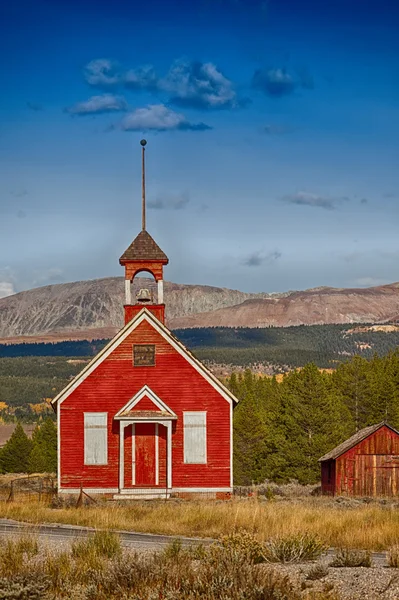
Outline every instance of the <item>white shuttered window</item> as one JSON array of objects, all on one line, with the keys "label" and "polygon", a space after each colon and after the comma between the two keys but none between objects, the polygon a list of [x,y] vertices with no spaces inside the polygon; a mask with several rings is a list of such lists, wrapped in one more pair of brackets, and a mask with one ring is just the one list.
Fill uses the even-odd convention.
[{"label": "white shuttered window", "polygon": [[198,464],[207,462],[207,456],[206,447],[207,443],[206,422],[206,412],[201,412],[183,412],[184,442],[184,463],[193,463]]},{"label": "white shuttered window", "polygon": [[108,461],[107,460],[107,413],[84,413],[84,465],[106,465]]}]

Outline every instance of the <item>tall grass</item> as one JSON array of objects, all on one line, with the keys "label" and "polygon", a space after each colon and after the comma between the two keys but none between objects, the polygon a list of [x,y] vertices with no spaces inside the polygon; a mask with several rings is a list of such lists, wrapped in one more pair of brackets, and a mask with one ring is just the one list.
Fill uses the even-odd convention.
[{"label": "tall grass", "polygon": [[262,502],[255,500],[236,500],[226,503],[219,503],[203,501],[179,503],[163,502],[139,503],[125,506],[117,505],[90,506],[78,508],[51,508],[41,504],[12,504],[0,503],[0,516],[32,523],[53,522],[93,527],[97,529],[126,530],[180,536],[209,537],[215,538],[233,531],[246,530],[256,534],[259,540],[264,541],[281,536],[311,534],[319,537],[323,543],[334,547],[385,550],[399,542],[399,510],[395,507],[365,504],[354,508],[332,503],[323,498],[297,501]]},{"label": "tall grass", "polygon": [[[302,596],[298,584],[290,581],[287,575],[281,574],[268,566],[258,565],[251,558],[244,546],[244,552],[239,551],[235,540],[226,545],[214,544],[204,549],[201,556],[195,555],[191,549],[186,550],[176,543],[162,553],[147,553],[111,552],[112,557],[108,551],[110,547],[116,548],[115,542],[100,536],[83,551],[86,540],[79,541],[72,551],[41,555],[29,558],[16,566],[13,572],[0,576],[0,598],[21,599],[46,599],[71,598],[75,600],[158,600],[162,598],[170,600],[275,600],[300,600]],[[313,596],[314,600],[333,600],[336,596],[320,593]]]}]

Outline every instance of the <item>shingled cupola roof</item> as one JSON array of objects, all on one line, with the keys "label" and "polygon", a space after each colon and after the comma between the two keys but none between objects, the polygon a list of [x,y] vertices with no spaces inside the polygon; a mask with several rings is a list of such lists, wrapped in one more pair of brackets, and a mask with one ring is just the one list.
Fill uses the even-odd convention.
[{"label": "shingled cupola roof", "polygon": [[129,261],[154,261],[161,262],[166,265],[169,261],[167,256],[160,248],[151,236],[146,230],[142,230],[119,259],[120,264],[123,265]]}]

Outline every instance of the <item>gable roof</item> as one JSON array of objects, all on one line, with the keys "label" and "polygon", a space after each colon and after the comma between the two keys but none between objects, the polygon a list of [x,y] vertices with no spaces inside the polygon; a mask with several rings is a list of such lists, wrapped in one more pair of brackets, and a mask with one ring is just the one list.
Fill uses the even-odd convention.
[{"label": "gable roof", "polygon": [[122,264],[127,261],[137,260],[138,261],[146,260],[161,261],[166,263],[168,262],[168,258],[164,252],[159,247],[151,236],[146,230],[142,230],[126,250],[118,261]]},{"label": "gable roof", "polygon": [[[177,418],[177,416],[174,411],[169,408],[151,389],[148,385],[144,385],[126,404],[123,408],[118,411],[114,418],[119,419],[140,413],[143,416],[148,416],[156,414]],[[158,410],[132,411],[140,402],[144,397],[148,397]],[[143,415],[145,411],[146,415]]]},{"label": "gable roof", "polygon": [[356,445],[380,429],[381,427],[386,426],[397,434],[399,435],[399,432],[389,425],[385,420],[380,423],[361,429],[348,439],[326,454],[319,459],[319,463],[320,462],[337,458]]},{"label": "gable roof", "polygon": [[219,379],[188,350],[171,332],[166,326],[162,323],[144,306],[143,309],[117,333],[114,337],[84,368],[77,376],[71,380],[68,384],[51,402],[54,408],[57,403],[61,403],[93,372],[113,351],[117,346],[125,340],[128,336],[138,325],[144,321],[150,323],[157,332],[182,356],[190,363],[199,374],[231,404],[239,402],[228,388],[221,383]]}]

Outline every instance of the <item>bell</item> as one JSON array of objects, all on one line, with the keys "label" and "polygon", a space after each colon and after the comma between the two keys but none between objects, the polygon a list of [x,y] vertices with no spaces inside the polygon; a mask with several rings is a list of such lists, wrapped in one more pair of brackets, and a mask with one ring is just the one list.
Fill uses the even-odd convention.
[{"label": "bell", "polygon": [[152,301],[150,300],[152,300],[150,291],[148,289],[142,288],[144,289],[140,289],[136,297],[138,303],[147,303]]}]

